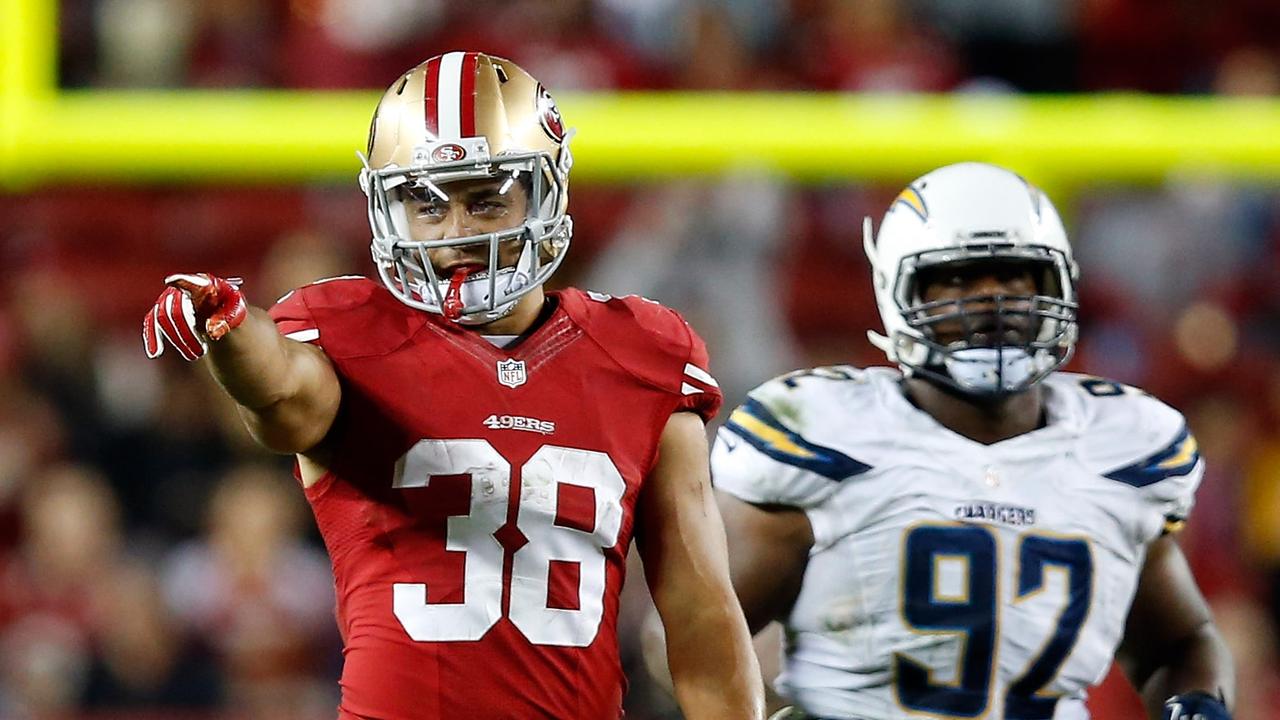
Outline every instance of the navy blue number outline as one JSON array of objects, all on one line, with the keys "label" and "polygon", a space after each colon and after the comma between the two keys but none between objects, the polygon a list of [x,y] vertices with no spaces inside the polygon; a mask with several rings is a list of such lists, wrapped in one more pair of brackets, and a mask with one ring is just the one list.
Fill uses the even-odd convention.
[{"label": "navy blue number outline", "polygon": [[[894,653],[893,663],[895,699],[902,707],[950,718],[973,718],[985,714],[990,703],[990,686],[994,672],[999,626],[999,580],[996,535],[983,526],[960,524],[926,524],[914,526],[904,535],[899,610],[906,627],[927,633],[946,632],[965,633],[958,683],[934,685],[927,668],[901,653]],[[1025,672],[1010,685],[1005,695],[1005,717],[1009,720],[1050,720],[1059,698],[1043,691],[1054,680],[1077,643],[1092,604],[1094,567],[1090,542],[1084,537],[1026,533],[1019,538],[1016,603],[1043,590],[1047,568],[1059,568],[1067,571],[1067,599],[1051,635]],[[968,571],[965,602],[936,602],[933,596],[934,558],[940,556],[967,557]],[[948,609],[970,615],[958,622],[944,619]],[[989,601],[989,620],[984,628],[979,617],[986,606],[983,596]],[[985,648],[988,656],[985,663],[979,657]],[[975,568],[985,569],[975,578]],[[978,643],[971,642],[977,632]],[[909,598],[924,598],[912,603]]]}]

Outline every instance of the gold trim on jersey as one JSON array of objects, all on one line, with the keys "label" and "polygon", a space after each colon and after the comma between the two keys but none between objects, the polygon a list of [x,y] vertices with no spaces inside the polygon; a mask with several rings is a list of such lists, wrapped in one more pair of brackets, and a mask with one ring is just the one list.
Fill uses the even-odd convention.
[{"label": "gold trim on jersey", "polygon": [[815,453],[794,442],[784,433],[752,415],[745,408],[739,407],[731,413],[729,420],[757,437],[779,451],[801,458],[809,459],[819,457]]},{"label": "gold trim on jersey", "polygon": [[[932,579],[932,589],[933,601],[941,603],[964,604],[969,602],[969,589],[967,579],[970,572],[969,556],[961,554],[935,554],[933,558]],[[963,576],[966,580],[962,585],[962,592],[958,595],[945,594],[942,590],[940,581],[942,572],[939,564],[944,561],[957,562],[963,563]]]},{"label": "gold trim on jersey", "polygon": [[[1061,565],[1045,563],[1043,567],[1043,575],[1039,588],[1023,595],[1015,595],[1012,604],[1017,605],[1031,600],[1048,590],[1048,572],[1056,572],[1061,574],[1065,598],[1051,625],[1055,629],[1059,627],[1063,616],[1070,605],[1070,584],[1072,569]],[[1066,653],[1055,674],[1033,693],[1035,697],[1050,699],[1062,699],[1066,694],[1047,690],[1058,680],[1077,645],[1091,616],[1097,591],[1096,575],[1090,585],[1090,596],[1086,605],[1085,615],[1081,621],[1075,642]],[[1013,583],[1018,588],[1021,575],[1022,545],[1029,537],[1046,537],[1052,539],[1082,541],[1089,553],[1091,567],[1097,567],[1093,544],[1087,535],[1057,533],[1041,530],[1019,534],[1018,544],[1013,557],[1014,566]],[[1010,680],[1006,687],[1014,687],[1028,674],[1056,636],[1051,632],[1040,645],[1037,651],[1029,656],[1032,661],[1021,674]]]},{"label": "gold trim on jersey", "polygon": [[1173,470],[1178,469],[1187,464],[1191,461],[1198,451],[1198,442],[1194,435],[1188,434],[1178,445],[1174,455],[1158,463],[1155,467],[1161,470]]},{"label": "gold trim on jersey", "polygon": [[[971,523],[955,522],[920,521],[907,526],[903,530],[898,557],[899,586],[897,612],[903,627],[913,634],[926,635],[958,635],[954,680],[947,682],[935,682],[933,669],[928,664],[920,662],[902,652],[894,652],[890,668],[890,684],[892,688],[892,699],[899,709],[905,713],[944,720],[958,720],[956,715],[937,713],[904,705],[899,696],[899,682],[897,667],[899,658],[925,669],[928,684],[939,687],[960,688],[963,678],[963,664],[967,651],[970,634],[969,630],[935,630],[919,629],[907,620],[903,607],[906,595],[906,541],[914,530],[923,527],[977,528],[989,534],[995,543],[995,555],[997,562],[1001,554],[1001,543],[998,534],[983,526]],[[1000,613],[997,608],[993,618],[993,646],[989,663],[988,684],[986,690],[986,704],[982,712],[965,720],[983,720],[991,713],[993,689],[996,683],[998,667],[997,659],[1001,625]],[[1001,578],[997,568],[994,575],[995,587],[995,602],[998,609],[1001,595]],[[936,574],[931,589],[936,590]],[[966,582],[966,596],[969,586]]]}]

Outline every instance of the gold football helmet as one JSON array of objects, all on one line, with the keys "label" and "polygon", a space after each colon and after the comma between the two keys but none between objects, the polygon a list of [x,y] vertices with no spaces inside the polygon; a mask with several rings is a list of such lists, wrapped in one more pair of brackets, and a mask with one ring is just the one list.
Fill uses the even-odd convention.
[{"label": "gold football helmet", "polygon": [[[571,239],[572,222],[568,212],[568,173],[573,161],[568,146],[569,137],[555,103],[541,84],[511,61],[475,52],[452,52],[429,59],[398,78],[384,94],[373,117],[359,185],[367,196],[373,259],[383,283],[402,303],[467,324],[485,324],[508,314],[520,297],[546,281],[561,263]],[[528,211],[522,224],[501,232],[416,242],[411,235],[404,199],[429,193],[447,202],[446,184],[472,179],[499,179],[504,190],[519,181],[528,193]],[[487,244],[487,267],[466,277],[460,294],[456,282],[450,296],[450,278],[440,276],[428,257],[429,249]],[[499,246],[514,242],[524,242],[517,262],[512,267],[499,267]]]}]

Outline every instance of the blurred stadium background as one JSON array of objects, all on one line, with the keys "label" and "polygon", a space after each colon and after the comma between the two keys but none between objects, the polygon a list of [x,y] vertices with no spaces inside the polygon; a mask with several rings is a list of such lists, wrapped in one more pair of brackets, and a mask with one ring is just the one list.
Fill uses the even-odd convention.
[{"label": "blurred stadium background", "polygon": [[[289,288],[323,276],[369,271],[364,203],[353,179],[377,92],[406,67],[447,49],[480,49],[517,60],[556,93],[568,124],[578,128],[571,208],[578,225],[573,249],[556,283],[648,295],[681,309],[706,338],[730,403],[759,381],[800,365],[884,362],[863,336],[878,323],[858,236],[863,215],[879,216],[902,184],[933,166],[966,158],[1006,163],[1047,189],[1065,215],[1082,267],[1082,343],[1072,367],[1145,387],[1186,412],[1210,466],[1183,544],[1238,658],[1241,720],[1266,720],[1280,702],[1276,626],[1280,619],[1280,102],[1280,6],[1272,0],[312,0],[0,0],[0,718],[332,718],[340,660],[327,562],[285,460],[255,450],[205,375],[174,360],[144,361],[138,325],[167,272],[196,269],[244,276],[251,301],[264,306]],[[630,719],[679,718],[662,686],[657,631],[633,575],[623,628]],[[1140,718],[1130,691],[1113,677],[1092,702],[1099,720]]]}]

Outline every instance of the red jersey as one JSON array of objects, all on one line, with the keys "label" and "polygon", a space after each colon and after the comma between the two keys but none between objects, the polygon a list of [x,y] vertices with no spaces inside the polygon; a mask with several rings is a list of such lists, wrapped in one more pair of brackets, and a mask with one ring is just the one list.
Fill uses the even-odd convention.
[{"label": "red jersey", "polygon": [[498,349],[475,332],[397,302],[382,286],[364,278],[342,278],[307,286],[285,297],[270,311],[282,335],[319,345],[332,360],[342,385],[343,403],[325,444],[333,451],[329,472],[306,491],[333,564],[345,658],[340,713],[343,717],[598,720],[620,717],[625,683],[618,656],[616,619],[638,496],[656,460],[659,437],[673,411],[690,410],[710,420],[722,398],[707,368],[706,347],[677,313],[649,300],[569,290],[547,294],[555,312],[511,350]]}]

